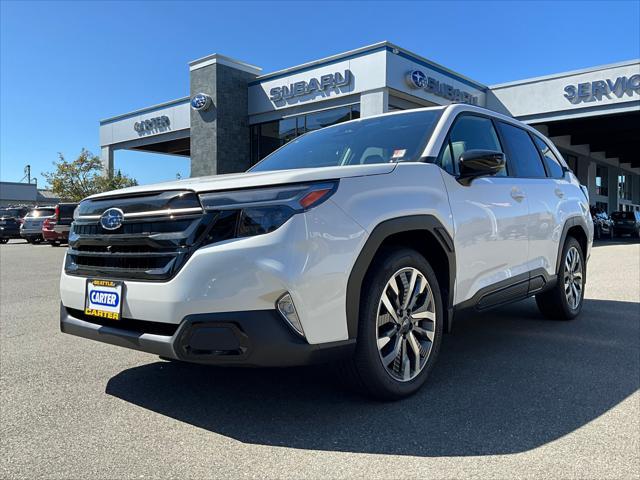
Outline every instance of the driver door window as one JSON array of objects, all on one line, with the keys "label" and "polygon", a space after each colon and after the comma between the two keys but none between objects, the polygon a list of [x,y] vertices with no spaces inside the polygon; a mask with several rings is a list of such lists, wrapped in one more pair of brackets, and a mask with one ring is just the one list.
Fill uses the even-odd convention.
[{"label": "driver door window", "polygon": [[[500,143],[492,122],[490,119],[473,115],[464,115],[456,120],[454,125],[450,131],[447,142],[444,145],[439,157],[439,163],[441,167],[450,173],[454,174],[459,172],[458,161],[461,155],[466,151],[476,149],[502,151]],[[506,166],[495,175],[497,176],[507,176]]]}]

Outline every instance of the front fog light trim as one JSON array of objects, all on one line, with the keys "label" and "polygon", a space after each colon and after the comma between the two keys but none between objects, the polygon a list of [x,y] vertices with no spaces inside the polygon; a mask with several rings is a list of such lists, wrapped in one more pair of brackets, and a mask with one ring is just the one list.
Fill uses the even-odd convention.
[{"label": "front fog light trim", "polygon": [[276,305],[278,311],[282,317],[295,333],[304,338],[305,335],[291,295],[287,292],[277,300]]}]

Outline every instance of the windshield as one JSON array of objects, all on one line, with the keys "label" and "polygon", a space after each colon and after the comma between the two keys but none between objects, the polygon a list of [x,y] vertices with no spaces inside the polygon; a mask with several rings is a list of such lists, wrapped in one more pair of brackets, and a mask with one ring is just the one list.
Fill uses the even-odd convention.
[{"label": "windshield", "polygon": [[39,218],[44,217],[51,216],[55,214],[55,209],[51,208],[53,209],[35,209],[29,212],[27,216],[27,217],[34,218]]},{"label": "windshield", "polygon": [[252,172],[292,169],[417,161],[420,157],[442,111],[438,109],[369,118],[338,125],[311,132],[293,140],[266,157],[252,168]]}]

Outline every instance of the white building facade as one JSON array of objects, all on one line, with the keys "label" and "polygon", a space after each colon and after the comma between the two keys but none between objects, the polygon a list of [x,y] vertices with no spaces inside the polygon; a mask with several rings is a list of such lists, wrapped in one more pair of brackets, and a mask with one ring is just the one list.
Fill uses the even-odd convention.
[{"label": "white building facade", "polygon": [[260,68],[216,53],[190,63],[190,96],[100,121],[100,138],[103,162],[107,172],[113,170],[114,153],[122,148],[191,157],[191,176],[243,171],[286,142],[306,132],[344,121],[396,110],[463,102],[475,104],[508,114],[533,125],[553,140],[583,183],[589,187],[593,204],[607,211],[640,209],[640,64],[638,60],[492,86],[486,86],[387,41],[264,75]]}]

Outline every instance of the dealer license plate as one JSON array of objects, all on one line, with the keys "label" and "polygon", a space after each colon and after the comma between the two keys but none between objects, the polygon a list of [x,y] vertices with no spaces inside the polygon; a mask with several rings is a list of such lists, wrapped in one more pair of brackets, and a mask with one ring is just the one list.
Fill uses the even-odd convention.
[{"label": "dealer license plate", "polygon": [[86,286],[85,311],[86,315],[104,318],[114,320],[121,320],[122,302],[123,282],[94,279],[88,279]]}]

